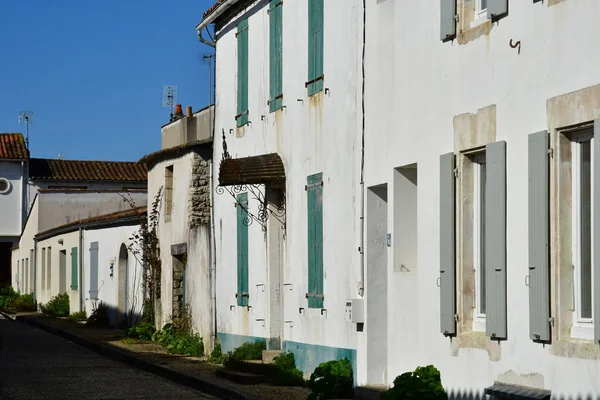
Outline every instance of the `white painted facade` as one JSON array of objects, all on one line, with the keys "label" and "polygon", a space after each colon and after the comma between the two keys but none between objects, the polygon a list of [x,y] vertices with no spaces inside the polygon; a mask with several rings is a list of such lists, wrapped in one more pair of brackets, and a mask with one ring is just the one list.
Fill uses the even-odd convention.
[{"label": "white painted facade", "polygon": [[[157,233],[160,245],[161,269],[161,296],[156,317],[157,329],[172,321],[173,311],[173,263],[177,262],[176,257],[183,254],[172,255],[172,246],[181,245],[185,246],[186,261],[185,270],[185,294],[184,301],[191,313],[192,329],[202,337],[207,353],[213,349],[214,329],[214,302],[211,277],[210,248],[211,242],[210,225],[204,224],[190,227],[190,214],[189,205],[193,163],[196,153],[191,148],[183,154],[173,157],[166,157],[161,161],[156,162],[148,171],[148,214],[152,212],[152,204],[162,186]],[[167,167],[172,169],[171,217],[166,219],[165,204],[165,171]]]},{"label": "white painted facade", "polygon": [[13,237],[10,239],[15,239],[21,232],[22,226],[24,222],[24,217],[23,202],[24,204],[25,161],[12,161],[0,160],[0,179],[8,181],[8,189],[0,191],[0,221],[3,221],[0,225],[0,237]]},{"label": "white painted facade", "polygon": [[[559,149],[558,129],[592,121],[600,116],[599,57],[595,50],[600,28],[596,22],[600,7],[597,0],[531,1],[509,1],[509,14],[498,22],[486,23],[485,33],[468,39],[469,20],[465,21],[462,1],[457,1],[460,17],[457,30],[465,32],[465,38],[444,43],[440,41],[440,0],[406,2],[367,0],[366,47],[366,136],[365,140],[366,238],[366,325],[358,340],[358,384],[391,384],[397,375],[431,363],[439,369],[447,391],[480,394],[495,381],[551,390],[553,398],[595,397],[600,396],[600,348],[590,340],[571,337],[572,289],[560,283],[570,279],[570,260],[561,255],[562,235],[571,236],[555,219],[569,197],[559,197],[556,190],[570,192],[558,161],[567,150]],[[506,142],[507,313],[508,339],[497,344],[476,329],[461,323],[471,311],[460,307],[466,286],[461,280],[468,274],[462,240],[467,240],[469,229],[458,210],[472,200],[458,196],[464,171],[458,165],[457,194],[457,255],[458,337],[451,339],[440,334],[440,296],[436,281],[440,274],[440,154],[454,152],[460,160],[465,151],[502,139]],[[529,338],[529,289],[524,282],[528,273],[528,135],[548,129],[554,157],[550,159],[551,255],[551,314],[554,319],[552,343],[542,346]],[[387,185],[387,197],[384,202],[374,193],[383,188],[378,185]],[[385,233],[391,233],[391,247],[385,246]],[[416,167],[416,185],[409,177]],[[356,263],[349,263],[349,270],[356,270]],[[379,352],[388,358],[371,357]]]},{"label": "white painted facade", "polygon": [[[213,177],[218,186],[219,165],[223,152],[220,136],[223,131],[232,159],[275,153],[282,159],[285,169],[286,228],[283,236],[281,225],[271,216],[266,234],[257,221],[249,225],[248,307],[237,305],[237,277],[236,200],[226,192],[213,194],[217,285],[217,330],[224,352],[256,338],[280,338],[282,350],[295,351],[297,366],[309,375],[320,362],[344,355],[355,361],[356,337],[355,326],[344,321],[345,300],[357,297],[360,284],[359,262],[360,166],[360,67],[359,60],[361,23],[357,0],[329,0],[324,2],[324,90],[310,97],[305,86],[308,74],[308,14],[306,2],[284,2],[283,7],[283,109],[270,113],[267,103],[269,96],[269,25],[268,2],[254,1],[230,20],[219,23],[216,34],[216,131]],[[323,227],[324,308],[308,308],[308,274],[307,176],[323,173]],[[248,18],[249,62],[249,124],[236,129],[237,48],[236,33],[238,22]],[[249,194],[249,210],[257,215],[259,202]],[[270,270],[274,258],[281,258],[280,272]],[[275,309],[281,303],[281,312]]]}]

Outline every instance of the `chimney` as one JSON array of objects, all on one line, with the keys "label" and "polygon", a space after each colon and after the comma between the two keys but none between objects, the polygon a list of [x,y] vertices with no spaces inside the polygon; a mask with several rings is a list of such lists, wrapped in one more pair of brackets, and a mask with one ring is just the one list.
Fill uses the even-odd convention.
[{"label": "chimney", "polygon": [[181,104],[176,104],[174,116],[178,118],[181,117],[183,117],[182,107]]},{"label": "chimney", "polygon": [[191,118],[192,116],[192,106],[187,106],[186,109],[186,117]]}]

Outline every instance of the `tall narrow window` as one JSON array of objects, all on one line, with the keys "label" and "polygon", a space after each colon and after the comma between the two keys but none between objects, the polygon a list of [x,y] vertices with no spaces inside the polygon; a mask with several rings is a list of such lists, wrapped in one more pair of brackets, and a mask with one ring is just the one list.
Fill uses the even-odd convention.
[{"label": "tall narrow window", "polygon": [[248,60],[248,56],[249,52],[248,47],[248,23],[247,19],[240,22],[237,28],[237,94],[237,105],[236,126],[239,127],[248,124],[248,71],[249,67]]},{"label": "tall narrow window", "polygon": [[173,179],[173,175],[174,169],[172,165],[165,168],[165,221],[171,221],[172,212],[173,194],[174,184]]},{"label": "tall narrow window", "polygon": [[489,1],[485,0],[477,0],[477,17],[480,18],[487,18],[487,7],[488,9],[487,2]]},{"label": "tall narrow window", "polygon": [[26,258],[25,261],[25,281],[24,288],[25,292],[23,293],[30,293],[29,278],[30,274],[29,273],[29,258]]},{"label": "tall narrow window", "polygon": [[[593,155],[593,132],[585,131],[572,136],[572,209],[573,213],[572,220],[573,247],[572,252],[573,257],[575,289],[574,297],[575,302],[574,329],[575,336],[587,338],[586,327],[593,328],[593,271],[592,267],[594,258],[592,222],[593,214],[592,204],[593,182],[593,170],[592,165]],[[591,338],[591,328],[588,336]]]},{"label": "tall narrow window", "polygon": [[42,247],[41,262],[41,288],[43,291],[46,287],[46,276],[47,272],[46,271],[46,249]]},{"label": "tall narrow window", "polygon": [[17,260],[16,280],[17,282],[17,291],[21,292],[21,281],[22,277],[19,275],[21,275],[20,266],[20,260]]},{"label": "tall narrow window", "polygon": [[243,193],[237,196],[237,274],[237,304],[241,306],[248,306],[248,300],[249,296],[248,287],[249,269],[248,258],[248,226],[249,222],[248,215],[248,197],[247,193]]},{"label": "tall narrow window", "polygon": [[270,34],[270,97],[269,104],[271,112],[281,109],[283,100],[282,87],[282,16],[283,0],[271,0],[269,6]]},{"label": "tall narrow window", "polygon": [[30,267],[30,276],[29,287],[30,293],[34,291],[36,289],[34,288],[35,282],[35,272],[36,274],[35,267],[36,264],[34,251],[32,248],[30,251],[30,258],[31,262]]},{"label": "tall narrow window", "polygon": [[50,291],[51,289],[52,268],[51,261],[52,260],[51,255],[51,247],[47,247],[47,262],[46,266],[47,272],[47,281],[46,279],[47,286],[47,290]]},{"label": "tall narrow window", "polygon": [[309,96],[319,92],[323,90],[323,82],[324,78],[323,73],[323,54],[324,32],[323,28],[324,22],[324,0],[308,0],[308,36],[308,80],[306,84]]},{"label": "tall narrow window", "polygon": [[485,231],[486,199],[485,195],[486,191],[486,166],[485,153],[479,153],[474,158],[474,173],[473,214],[474,240],[473,244],[474,254],[475,290],[475,313],[473,321],[475,330],[481,331],[485,330],[486,299],[485,248]]},{"label": "tall narrow window", "polygon": [[323,184],[322,173],[307,177],[307,202],[308,206],[307,213],[308,237],[308,291],[307,295],[309,308],[323,308],[324,301],[323,249]]}]

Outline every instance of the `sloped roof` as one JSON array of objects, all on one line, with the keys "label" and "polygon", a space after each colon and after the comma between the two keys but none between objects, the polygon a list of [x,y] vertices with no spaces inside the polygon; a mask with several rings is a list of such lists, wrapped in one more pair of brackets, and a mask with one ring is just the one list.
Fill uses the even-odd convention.
[{"label": "sloped roof", "polygon": [[144,164],[136,162],[94,161],[69,160],[47,159],[31,158],[29,163],[30,167],[29,175],[32,180],[52,180],[56,181],[60,180],[79,181],[114,181],[143,182],[147,182],[147,170]]},{"label": "sloped roof", "polygon": [[0,159],[13,159],[20,160],[28,158],[28,153],[23,135],[20,133],[0,133]]},{"label": "sloped roof", "polygon": [[206,18],[214,12],[220,5],[226,1],[227,0],[217,0],[216,3],[211,6],[208,10],[204,12],[203,17],[203,19]]}]

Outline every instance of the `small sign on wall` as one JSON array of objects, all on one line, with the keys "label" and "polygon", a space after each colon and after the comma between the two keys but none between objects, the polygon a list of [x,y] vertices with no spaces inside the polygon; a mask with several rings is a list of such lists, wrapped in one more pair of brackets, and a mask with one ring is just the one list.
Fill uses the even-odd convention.
[{"label": "small sign on wall", "polygon": [[387,247],[391,247],[391,233],[387,233]]}]

